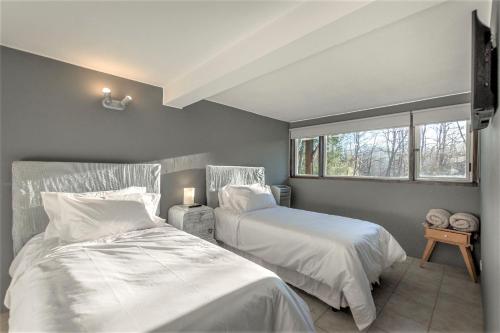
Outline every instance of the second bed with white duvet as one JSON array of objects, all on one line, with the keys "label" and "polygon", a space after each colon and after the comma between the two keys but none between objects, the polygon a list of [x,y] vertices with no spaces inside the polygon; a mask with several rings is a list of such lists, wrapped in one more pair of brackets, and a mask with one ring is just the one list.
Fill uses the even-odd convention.
[{"label": "second bed with white duvet", "polygon": [[317,297],[335,308],[349,306],[358,328],[363,329],[369,326],[376,317],[376,311],[371,292],[371,284],[377,282],[382,271],[396,262],[406,260],[406,254],[393,236],[382,227],[376,224],[360,220],[283,207],[268,208],[239,213],[219,207],[215,209],[216,219],[216,239],[230,248],[273,270],[286,281]]}]

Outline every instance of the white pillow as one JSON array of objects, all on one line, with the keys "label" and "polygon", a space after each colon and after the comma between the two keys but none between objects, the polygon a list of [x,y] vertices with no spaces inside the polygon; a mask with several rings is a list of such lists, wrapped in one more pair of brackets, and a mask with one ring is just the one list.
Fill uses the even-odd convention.
[{"label": "white pillow", "polygon": [[153,216],[155,216],[161,199],[161,194],[157,193],[113,193],[104,196],[103,198],[106,200],[135,200],[133,201],[143,200],[146,206],[147,211]]},{"label": "white pillow", "polygon": [[223,188],[222,188],[220,189],[219,189],[217,194],[218,198],[219,207],[223,208],[224,204],[223,192]]},{"label": "white pillow", "polygon": [[253,184],[251,185],[229,185],[225,186],[220,190],[222,201],[221,207],[225,209],[229,209],[239,213],[261,209],[275,207],[276,205],[276,201],[270,190],[269,186],[263,186],[259,184]]},{"label": "white pillow", "polygon": [[127,194],[116,193],[104,196],[104,200],[129,200],[138,201],[142,200],[145,204],[146,209],[154,221],[159,224],[164,223],[165,219],[160,218],[157,214],[157,212],[161,197],[161,194],[157,193],[133,193]]},{"label": "white pillow", "polygon": [[[226,185],[219,190],[218,193],[219,205],[221,208],[232,209],[234,210],[233,203],[231,199],[231,194],[237,194],[241,191],[252,191],[256,193],[261,193],[267,191],[266,187],[260,184],[256,183],[249,185]],[[237,193],[230,193],[235,192]]]},{"label": "white pillow", "polygon": [[42,192],[42,196],[45,210],[49,216],[50,221],[59,238],[65,242],[77,242],[93,240],[104,237],[118,234],[129,231],[156,227],[157,225],[152,217],[147,210],[143,200],[109,200],[102,198],[93,198],[62,193],[57,193],[56,196]]},{"label": "white pillow", "polygon": [[[121,195],[135,194],[140,193],[146,193],[146,188],[137,186],[131,186],[118,190],[74,193],[68,192],[41,192],[42,198],[43,203],[45,211],[49,217],[49,224],[48,224],[44,234],[44,239],[54,238],[59,236],[53,222],[51,221],[49,212],[46,211],[49,210],[54,218],[54,221],[59,221],[61,218],[58,213],[59,210],[56,202],[58,201],[57,194],[62,193],[77,198],[104,198],[108,196],[112,196],[116,198]],[[156,216],[156,210],[160,201],[158,197],[158,202],[155,207],[152,214]],[[48,205],[45,205],[47,201]]]}]

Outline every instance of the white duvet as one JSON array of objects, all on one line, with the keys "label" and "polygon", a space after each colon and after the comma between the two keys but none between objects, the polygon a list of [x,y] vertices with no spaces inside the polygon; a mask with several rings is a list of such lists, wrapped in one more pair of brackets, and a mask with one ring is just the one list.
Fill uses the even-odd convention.
[{"label": "white duvet", "polygon": [[228,251],[169,226],[136,231],[97,241],[59,245],[54,239],[44,240],[42,234],[37,235],[26,244],[11,266],[12,281],[8,290],[5,303],[10,310],[9,326],[12,331],[94,332],[199,331],[314,331],[308,307],[288,286],[273,273]]},{"label": "white duvet", "polygon": [[359,330],[368,327],[376,317],[376,311],[371,292],[371,283],[377,282],[381,272],[395,262],[406,260],[406,254],[396,240],[382,227],[374,223],[342,217],[282,207],[275,207],[238,214],[219,208],[216,209],[216,238],[232,247],[250,254],[270,264],[300,273],[328,287],[329,292],[314,295],[338,309],[345,301],[350,308]]}]

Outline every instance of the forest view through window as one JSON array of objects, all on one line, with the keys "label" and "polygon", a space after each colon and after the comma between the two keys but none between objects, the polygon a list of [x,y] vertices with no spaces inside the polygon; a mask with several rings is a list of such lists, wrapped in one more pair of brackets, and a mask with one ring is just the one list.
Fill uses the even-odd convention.
[{"label": "forest view through window", "polygon": [[418,141],[416,139],[417,147],[418,166],[417,175],[418,178],[455,178],[464,179],[468,178],[469,170],[469,160],[468,156],[469,138],[466,121],[456,121],[422,125],[418,127],[417,132]]},{"label": "forest view through window", "polygon": [[470,130],[470,104],[421,110],[388,116],[370,117],[298,128],[291,130],[292,146],[295,150],[291,152],[294,167],[291,171],[291,176],[313,176],[319,178],[327,177],[366,178],[392,180],[423,181],[476,182],[476,134]]},{"label": "forest view through window", "polygon": [[408,178],[409,174],[409,157],[408,153],[409,135],[409,128],[396,128],[366,131],[325,136],[325,176],[347,176],[370,177],[395,178]]},{"label": "forest view through window", "polygon": [[319,137],[315,138],[310,138],[298,139],[295,141],[296,149],[296,175],[319,175]]}]

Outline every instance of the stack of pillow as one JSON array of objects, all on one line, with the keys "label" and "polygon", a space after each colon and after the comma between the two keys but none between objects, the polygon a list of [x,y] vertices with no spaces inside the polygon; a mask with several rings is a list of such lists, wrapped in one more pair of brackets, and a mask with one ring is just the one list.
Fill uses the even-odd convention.
[{"label": "stack of pillow", "polygon": [[51,192],[41,192],[43,207],[49,218],[49,223],[45,231],[44,239],[57,238],[63,242],[70,243],[93,240],[134,230],[145,229],[160,226],[165,220],[156,216],[161,195],[156,193],[146,193],[146,187],[129,187],[122,190],[79,193]]},{"label": "stack of pillow", "polygon": [[258,184],[254,184],[250,185],[227,185],[221,188],[218,193],[219,205],[221,208],[230,210],[239,213],[247,212],[262,209],[276,207],[277,205],[276,201],[271,191],[269,186]]}]

